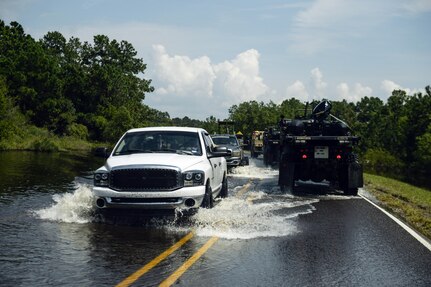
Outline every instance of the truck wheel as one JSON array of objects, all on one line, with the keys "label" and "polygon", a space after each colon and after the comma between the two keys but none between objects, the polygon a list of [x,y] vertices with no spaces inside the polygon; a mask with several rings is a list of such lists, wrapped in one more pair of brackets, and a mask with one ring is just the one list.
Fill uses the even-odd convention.
[{"label": "truck wheel", "polygon": [[294,183],[287,185],[281,185],[280,188],[281,192],[285,193],[289,193],[293,194],[294,192]]},{"label": "truck wheel", "polygon": [[292,193],[293,195],[294,189],[295,180],[294,176],[295,170],[295,166],[293,163],[289,163],[286,165],[281,164],[279,167],[279,183],[281,191],[287,193]]},{"label": "truck wheel", "polygon": [[209,209],[213,207],[214,203],[213,201],[212,190],[209,183],[207,183],[204,197],[203,201],[201,205],[201,207]]},{"label": "truck wheel", "polygon": [[224,176],[223,179],[222,183],[222,187],[219,195],[221,198],[226,198],[228,195],[228,186],[226,176]]},{"label": "truck wheel", "polygon": [[345,195],[356,196],[358,195],[358,188],[346,188],[344,191],[344,193]]}]

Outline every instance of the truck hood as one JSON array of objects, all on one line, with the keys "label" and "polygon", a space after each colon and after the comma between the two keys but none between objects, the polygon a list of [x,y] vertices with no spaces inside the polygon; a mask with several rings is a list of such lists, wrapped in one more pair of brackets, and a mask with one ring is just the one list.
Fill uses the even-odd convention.
[{"label": "truck hood", "polygon": [[203,161],[203,156],[198,156],[182,155],[170,153],[146,153],[144,154],[136,154],[116,156],[112,156],[108,158],[105,164],[105,168],[109,171],[115,167],[119,167],[137,165],[153,165],[172,166],[179,167],[183,171],[184,171],[197,164]]}]

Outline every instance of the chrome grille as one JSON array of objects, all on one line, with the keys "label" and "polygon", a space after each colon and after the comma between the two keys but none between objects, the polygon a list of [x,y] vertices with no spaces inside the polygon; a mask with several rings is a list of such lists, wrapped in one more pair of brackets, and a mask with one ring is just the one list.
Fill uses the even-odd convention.
[{"label": "chrome grille", "polygon": [[122,168],[120,169],[112,170],[110,176],[110,188],[119,191],[170,191],[182,187],[183,183],[181,172],[179,170],[172,168]]}]

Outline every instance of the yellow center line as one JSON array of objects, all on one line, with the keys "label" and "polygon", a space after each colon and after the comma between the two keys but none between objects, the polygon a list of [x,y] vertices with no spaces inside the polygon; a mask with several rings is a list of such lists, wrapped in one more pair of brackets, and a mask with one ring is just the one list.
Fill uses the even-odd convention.
[{"label": "yellow center line", "polygon": [[191,257],[180,267],[170,276],[159,285],[161,287],[165,287],[170,286],[180,277],[208,250],[219,238],[215,236],[213,236]]},{"label": "yellow center line", "polygon": [[238,198],[241,196],[247,191],[251,184],[251,178],[240,190],[236,195],[237,199]]},{"label": "yellow center line", "polygon": [[[220,237],[214,236],[213,236],[191,257],[180,267],[172,274],[159,285],[159,287],[166,287],[170,286],[175,283],[178,279],[180,277],[200,258],[203,254],[209,250],[212,246],[219,238]],[[236,197],[239,197],[243,195],[249,188],[252,183],[250,179],[241,189],[236,195]]]},{"label": "yellow center line", "polygon": [[[116,287],[125,287],[129,286],[167,257],[177,250],[194,236],[194,231],[192,231],[175,244],[165,251],[141,268],[116,285]],[[213,236],[191,257],[179,268],[172,274],[159,285],[161,286],[170,286],[190,268],[220,237]],[[251,179],[241,189],[236,195],[236,197],[240,197],[247,191],[251,184]]]},{"label": "yellow center line", "polygon": [[130,285],[133,283],[146,273],[163,260],[178,249],[179,248],[192,238],[194,234],[194,232],[192,231],[180,240],[158,256],[141,268],[134,273],[129,276],[121,282],[115,286],[120,287],[125,287]]}]

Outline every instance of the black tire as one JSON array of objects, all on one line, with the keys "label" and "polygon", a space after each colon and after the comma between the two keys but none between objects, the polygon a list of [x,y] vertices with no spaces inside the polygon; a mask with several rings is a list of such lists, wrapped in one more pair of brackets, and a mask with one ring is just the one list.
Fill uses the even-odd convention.
[{"label": "black tire", "polygon": [[228,195],[228,186],[227,182],[226,175],[224,175],[222,183],[222,187],[219,195],[220,198],[226,198]]},{"label": "black tire", "polygon": [[212,191],[211,187],[209,183],[207,183],[205,193],[204,198],[202,202],[201,207],[209,209],[213,207],[214,205]]},{"label": "black tire", "polygon": [[344,194],[346,195],[353,196],[357,196],[358,194],[358,188],[347,188],[344,190]]}]

